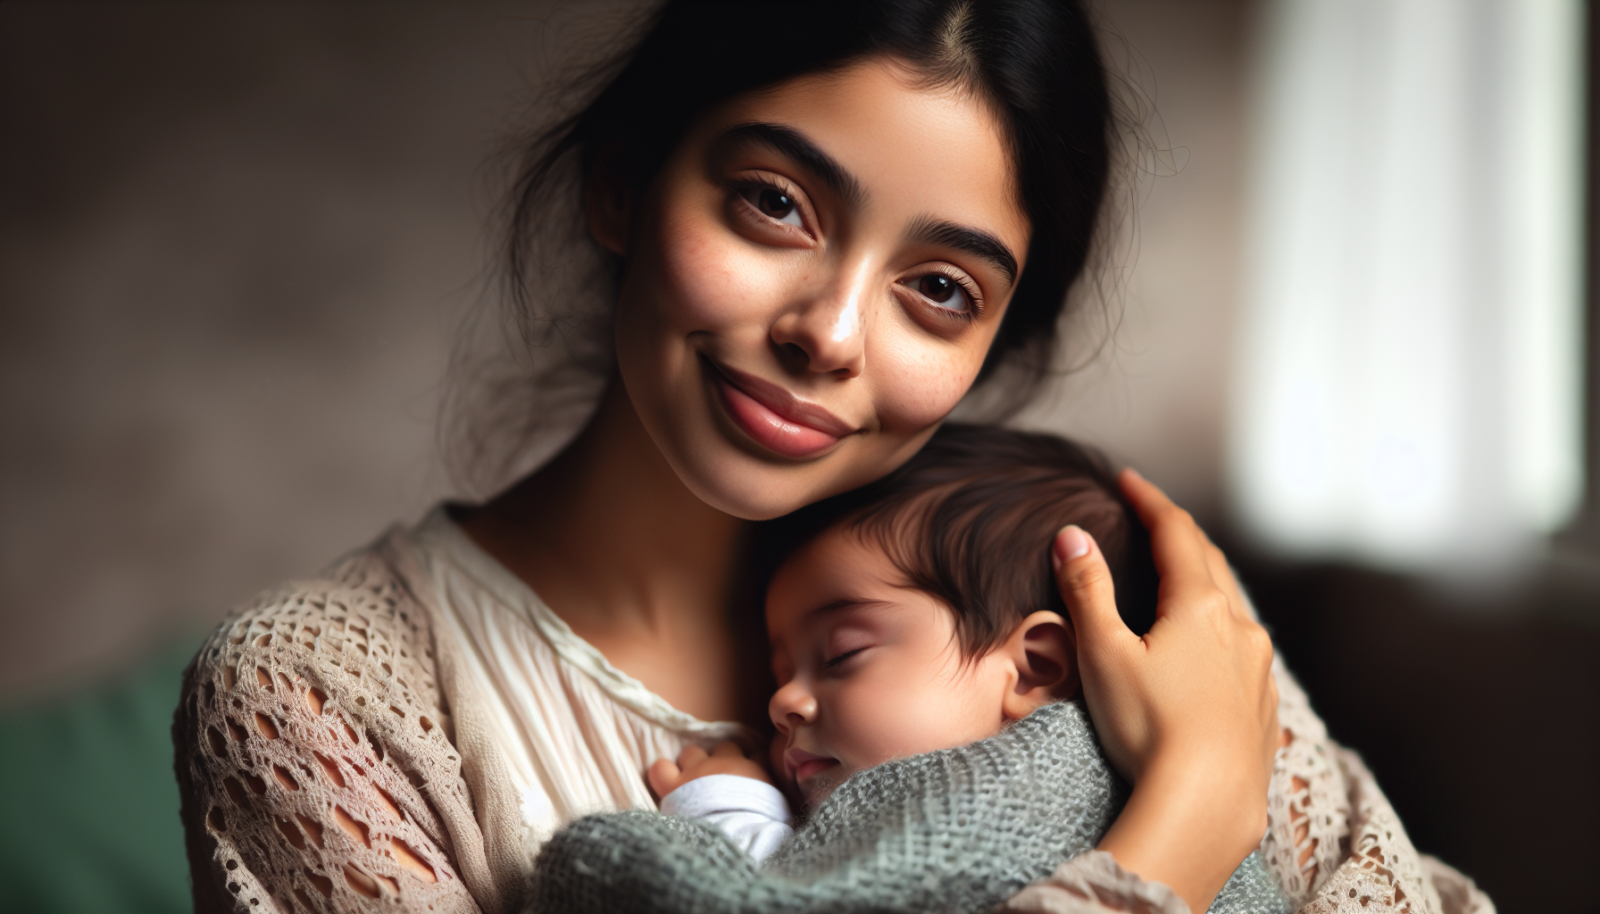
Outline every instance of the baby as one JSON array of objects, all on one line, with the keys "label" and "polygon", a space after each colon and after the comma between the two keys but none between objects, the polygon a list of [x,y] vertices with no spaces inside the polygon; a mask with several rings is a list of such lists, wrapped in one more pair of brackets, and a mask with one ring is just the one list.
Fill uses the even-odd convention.
[{"label": "baby", "polygon": [[[1119,603],[1153,619],[1155,580],[1146,540],[1102,458],[1063,439],[986,427],[947,426],[907,466],[875,486],[819,504],[768,526],[766,550],[785,556],[768,588],[766,616],[778,689],[768,705],[776,729],[771,766],[785,792],[812,808],[846,777],[889,760],[974,743],[1050,702],[1072,697],[1078,689],[1073,636],[1048,563],[1048,546],[1061,526],[1075,523],[1096,538],[1115,573]],[[675,761],[659,760],[647,775],[665,813],[703,818],[761,860],[790,835],[788,806],[761,766],[727,742],[710,753],[692,746]]]},{"label": "baby", "polygon": [[[731,743],[656,762],[646,774],[664,813],[624,812],[580,818],[546,843],[534,868],[534,910],[687,912],[988,911],[1071,856],[1093,849],[1125,802],[1128,789],[1104,759],[1077,694],[1074,636],[1052,574],[1049,547],[1060,527],[1074,523],[1094,536],[1112,570],[1119,606],[1136,632],[1153,622],[1157,580],[1146,536],[1101,457],[1058,437],[952,424],[940,430],[914,459],[883,480],[762,526],[763,552],[777,559],[767,592],[766,618],[778,688],[770,700],[775,778]],[[1290,906],[1258,855],[1250,856],[1217,898],[1212,912],[1288,912]],[[805,807],[806,824],[792,831],[784,792]]]}]

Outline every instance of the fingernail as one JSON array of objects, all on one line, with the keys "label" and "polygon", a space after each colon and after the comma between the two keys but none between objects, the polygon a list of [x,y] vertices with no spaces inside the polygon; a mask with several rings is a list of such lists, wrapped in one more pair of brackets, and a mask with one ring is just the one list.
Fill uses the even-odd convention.
[{"label": "fingernail", "polygon": [[1088,536],[1077,525],[1070,525],[1062,529],[1056,540],[1056,566],[1058,570],[1062,563],[1072,560],[1087,554],[1090,548],[1090,542]]}]

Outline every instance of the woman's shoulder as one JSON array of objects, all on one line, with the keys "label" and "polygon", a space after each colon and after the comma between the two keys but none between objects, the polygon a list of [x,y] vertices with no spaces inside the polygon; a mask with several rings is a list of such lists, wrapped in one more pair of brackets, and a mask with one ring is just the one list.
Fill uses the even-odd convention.
[{"label": "woman's shoulder", "polygon": [[464,833],[474,830],[471,800],[442,700],[429,613],[413,589],[398,534],[392,533],[372,546],[350,554],[315,578],[274,587],[237,611],[210,636],[186,672],[173,732],[197,910],[227,909],[243,902],[258,911],[271,900],[288,909],[292,895],[317,896],[337,910],[360,910],[397,894],[408,897],[405,909],[474,907],[457,871]]},{"label": "woman's shoulder", "polygon": [[[240,662],[248,659],[262,662],[255,675],[265,689],[267,668],[286,665],[359,692],[399,699],[403,705],[438,706],[437,670],[429,612],[414,594],[410,568],[401,556],[401,533],[396,530],[370,546],[351,552],[314,578],[288,582],[265,591],[230,615],[212,634],[197,655],[190,675],[213,670],[227,683],[248,672]],[[344,708],[357,717],[366,716],[366,701]]]},{"label": "woman's shoulder", "polygon": [[314,578],[288,582],[267,590],[234,612],[203,644],[186,675],[185,688],[201,687],[197,698],[214,699],[215,692],[256,694],[279,697],[279,692],[305,692],[299,704],[319,715],[337,714],[352,724],[383,723],[386,732],[402,724],[424,742],[449,739],[439,728],[447,724],[439,687],[430,613],[413,592],[414,566],[407,561],[403,532],[395,529],[373,544],[347,554]]}]

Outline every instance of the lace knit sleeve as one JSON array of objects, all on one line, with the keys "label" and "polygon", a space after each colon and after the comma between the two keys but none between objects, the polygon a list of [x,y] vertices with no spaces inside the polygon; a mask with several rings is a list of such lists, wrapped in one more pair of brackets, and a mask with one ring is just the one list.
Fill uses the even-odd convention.
[{"label": "lace knit sleeve", "polygon": [[1190,914],[1187,904],[1166,886],[1158,882],[1146,881],[1120,867],[1111,855],[1102,851],[1089,851],[1063,863],[1046,879],[1027,887],[1006,902],[1000,910],[1012,914]]},{"label": "lace knit sleeve", "polygon": [[188,669],[174,725],[177,773],[197,911],[300,912],[347,911],[479,911],[462,878],[460,859],[471,858],[471,803],[441,705],[426,617],[374,554],[352,557],[322,581],[269,593],[217,631]]},{"label": "lace knit sleeve", "polygon": [[[1442,863],[1417,853],[1395,812],[1358,756],[1332,742],[1301,688],[1278,659],[1273,665],[1280,696],[1279,720],[1289,739],[1276,758],[1268,799],[1268,830],[1259,849],[1300,914],[1494,914],[1494,904],[1466,878]],[[1096,851],[1067,861],[1048,878],[1027,888],[1010,900],[1003,910],[1019,914],[1182,914],[1188,907],[1165,887],[1125,872],[1107,855]]]},{"label": "lace knit sleeve", "polygon": [[[1280,693],[1279,720],[1289,740],[1276,759],[1269,796],[1269,829],[1261,847],[1271,867],[1304,914],[1490,914],[1494,909],[1487,897],[1449,867],[1418,854],[1397,815],[1358,755],[1329,740],[1325,726],[1310,707],[1308,697],[1278,660],[1273,667]],[[1440,892],[1435,877],[1453,873],[1460,891]]]}]

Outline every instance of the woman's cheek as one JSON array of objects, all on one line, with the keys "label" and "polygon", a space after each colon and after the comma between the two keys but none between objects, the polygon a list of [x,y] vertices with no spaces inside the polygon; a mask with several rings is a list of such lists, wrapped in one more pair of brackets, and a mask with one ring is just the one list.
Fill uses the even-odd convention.
[{"label": "woman's cheek", "polygon": [[775,270],[758,251],[718,222],[701,216],[664,220],[660,236],[660,297],[672,313],[663,316],[666,323],[689,331],[722,329],[738,324],[760,310],[760,303],[770,297]]},{"label": "woman's cheek", "polygon": [[882,340],[875,381],[878,392],[878,411],[885,430],[910,435],[925,429],[943,420],[967,392],[976,376],[986,349],[973,353],[960,346],[915,337],[912,333],[897,333],[894,339]]}]

